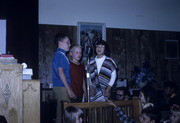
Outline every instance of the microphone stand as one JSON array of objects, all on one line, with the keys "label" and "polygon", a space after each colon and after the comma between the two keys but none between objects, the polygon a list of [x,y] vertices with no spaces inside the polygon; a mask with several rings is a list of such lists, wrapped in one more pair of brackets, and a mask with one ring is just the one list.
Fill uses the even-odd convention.
[{"label": "microphone stand", "polygon": [[90,57],[88,55],[87,60],[87,70],[86,74],[87,82],[87,102],[89,102],[90,98],[90,93],[89,95],[90,87],[91,80],[89,68],[90,66]]},{"label": "microphone stand", "polygon": [[87,46],[86,48],[87,60],[87,64],[86,62],[87,66],[86,76],[87,82],[87,102],[91,101],[90,100],[90,91],[89,93],[90,89],[91,80],[89,68],[90,68],[90,59],[92,51],[92,48],[89,46]]}]

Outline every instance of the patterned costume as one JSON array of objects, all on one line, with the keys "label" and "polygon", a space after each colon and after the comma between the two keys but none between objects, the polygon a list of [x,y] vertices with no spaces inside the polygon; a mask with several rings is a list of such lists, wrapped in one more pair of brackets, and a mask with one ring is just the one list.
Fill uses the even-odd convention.
[{"label": "patterned costume", "polygon": [[[95,94],[92,96],[90,96],[90,102],[105,101],[105,99],[104,94],[106,89],[109,85],[109,84],[111,77],[111,73],[117,69],[115,68],[117,68],[115,63],[110,57],[104,56],[105,57],[99,72],[98,74],[96,59],[92,60],[90,63],[90,67],[89,69],[91,80],[90,86],[95,90]],[[110,86],[112,86],[111,84]]]}]

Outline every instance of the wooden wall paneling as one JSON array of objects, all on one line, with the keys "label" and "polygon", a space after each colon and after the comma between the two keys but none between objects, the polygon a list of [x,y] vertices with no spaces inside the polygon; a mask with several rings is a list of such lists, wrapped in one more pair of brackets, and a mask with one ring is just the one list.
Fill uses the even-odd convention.
[{"label": "wooden wall paneling", "polygon": [[151,38],[152,38],[153,41],[154,39],[154,42],[152,46],[154,51],[153,57],[154,55],[154,60],[155,61],[151,62],[153,69],[154,67],[155,75],[155,80],[159,83],[160,82],[160,78],[157,78],[161,76],[159,75],[162,74],[161,71],[159,62],[162,64],[161,60],[162,61],[161,59],[160,61],[160,57],[159,44],[160,46],[159,33],[158,32],[154,32],[154,36],[153,34]]},{"label": "wooden wall paneling", "polygon": [[110,46],[111,52],[111,57],[113,58],[117,65],[119,69],[118,72],[119,78],[123,78],[124,75],[125,77],[125,59],[126,61],[125,56],[125,40],[121,34],[121,31],[120,30],[116,31],[117,30],[113,30],[109,31],[111,32],[111,39],[109,38],[108,37],[107,41]]},{"label": "wooden wall paneling", "polygon": [[[106,31],[106,39],[110,47],[111,51],[111,56],[115,61],[119,68],[118,75],[121,78],[128,78],[128,81],[132,80],[131,79],[131,70],[133,70],[133,66],[135,65],[139,67],[142,67],[143,62],[148,61],[154,69],[155,74],[155,78],[158,82],[160,87],[162,87],[163,83],[164,80],[168,80],[168,79],[176,81],[180,80],[179,79],[178,72],[180,75],[180,72],[176,70],[176,74],[174,69],[172,72],[173,67],[168,67],[168,62],[173,62],[168,60],[168,61],[164,59],[164,39],[173,39],[180,40],[180,32],[155,31],[145,30],[123,29],[107,28]],[[50,64],[53,53],[55,50],[55,46],[52,42],[54,38],[54,35],[58,32],[64,32],[70,35],[73,41],[76,42],[77,38],[77,27],[73,26],[50,25],[39,25],[39,28],[41,31],[39,36],[43,46],[44,47],[41,46],[40,52],[42,52],[39,61],[40,65],[39,68],[39,72],[41,73],[39,77],[45,82],[47,81],[47,82],[51,81],[50,77],[51,75]],[[172,64],[169,64],[171,66],[171,65],[179,67],[180,61],[178,60]],[[52,46],[46,46],[48,45],[54,45]],[[43,43],[42,41],[44,38]]]},{"label": "wooden wall paneling", "polygon": [[126,79],[127,77],[129,82],[131,79],[131,69],[132,71],[134,64],[135,66],[136,56],[137,58],[136,51],[136,46],[137,42],[135,40],[135,32],[133,30],[129,30],[128,35],[126,35],[126,41],[125,39],[126,45],[126,61],[125,61],[127,65],[126,69],[127,73],[126,71],[127,75],[125,77]]}]

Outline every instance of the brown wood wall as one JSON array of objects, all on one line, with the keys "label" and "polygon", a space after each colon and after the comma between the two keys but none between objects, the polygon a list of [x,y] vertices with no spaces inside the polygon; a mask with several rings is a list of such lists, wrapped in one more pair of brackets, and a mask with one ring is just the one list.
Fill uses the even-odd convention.
[{"label": "brown wood wall", "polygon": [[[168,39],[175,40],[180,40],[180,32],[157,31],[140,30],[130,29],[124,29],[106,28],[106,40],[110,46],[111,52],[111,56],[115,61],[119,68],[118,75],[119,78],[127,78],[131,82],[131,72],[133,69],[134,65],[141,67],[144,61],[149,61],[151,65],[154,70],[155,75],[155,79],[159,84],[161,88],[163,84],[163,81],[167,80],[171,80],[179,83],[180,77],[180,60],[169,60],[165,59],[165,51],[164,49],[165,45],[164,40]],[[48,25],[44,25],[40,24],[39,27],[39,78],[44,82],[51,82],[51,61],[53,54],[56,49],[56,47],[53,42],[55,34],[59,32],[66,33],[69,35],[72,40],[72,43],[75,44],[77,40],[77,26],[70,26]]]}]

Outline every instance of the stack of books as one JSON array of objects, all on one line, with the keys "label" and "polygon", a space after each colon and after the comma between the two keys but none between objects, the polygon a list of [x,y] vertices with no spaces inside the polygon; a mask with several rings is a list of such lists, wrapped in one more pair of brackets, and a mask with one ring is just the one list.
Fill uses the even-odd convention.
[{"label": "stack of books", "polygon": [[9,54],[0,54],[0,63],[3,64],[17,64],[17,59],[14,58],[13,55]]}]

